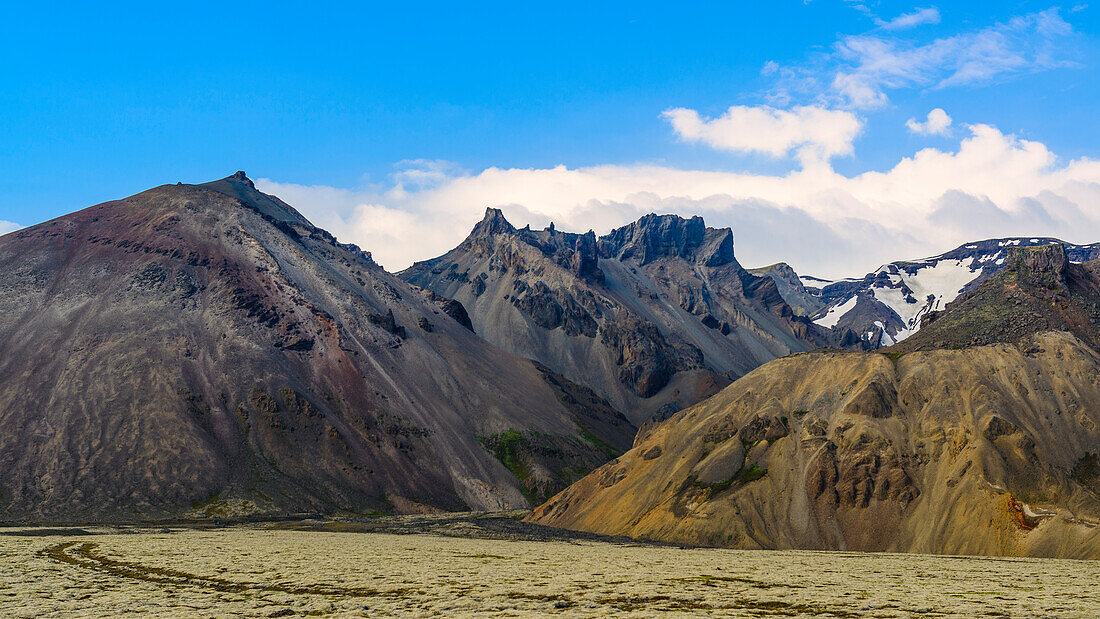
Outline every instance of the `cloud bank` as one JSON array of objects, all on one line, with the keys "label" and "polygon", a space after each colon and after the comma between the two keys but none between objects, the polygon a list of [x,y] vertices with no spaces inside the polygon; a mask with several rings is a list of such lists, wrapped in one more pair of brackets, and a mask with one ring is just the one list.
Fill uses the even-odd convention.
[{"label": "cloud bank", "polygon": [[738,259],[748,267],[786,261],[803,273],[827,277],[860,275],[887,261],[932,255],[974,239],[1010,235],[1059,237],[1071,242],[1100,242],[1100,160],[1084,159],[1060,163],[1043,143],[1016,138],[988,125],[972,125],[954,150],[922,149],[886,171],[844,176],[820,160],[783,176],[679,169],[645,164],[531,169],[490,168],[471,174],[442,162],[412,162],[386,186],[357,189],[298,185],[262,179],[256,182],[263,191],[281,196],[320,226],[373,252],[377,260],[392,271],[445,252],[463,240],[488,206],[500,207],[514,224],[541,227],[553,220],[560,229],[603,233],[649,212],[705,216],[708,225],[733,227]]}]

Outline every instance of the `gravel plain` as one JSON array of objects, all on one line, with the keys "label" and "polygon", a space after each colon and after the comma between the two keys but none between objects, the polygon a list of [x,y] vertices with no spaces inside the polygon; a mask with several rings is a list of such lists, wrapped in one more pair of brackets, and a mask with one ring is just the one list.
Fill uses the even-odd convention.
[{"label": "gravel plain", "polygon": [[212,617],[345,616],[644,616],[659,615],[877,617],[1100,617],[1100,562],[831,552],[694,549],[581,539],[542,541],[476,538],[418,532],[409,534],[290,530],[260,525],[219,528],[7,530],[0,537],[0,617],[161,616]]}]

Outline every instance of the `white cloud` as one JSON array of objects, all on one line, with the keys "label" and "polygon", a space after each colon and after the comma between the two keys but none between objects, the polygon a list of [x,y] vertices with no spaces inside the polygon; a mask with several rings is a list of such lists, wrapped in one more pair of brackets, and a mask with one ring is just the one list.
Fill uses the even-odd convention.
[{"label": "white cloud", "polygon": [[891,20],[887,21],[875,18],[876,24],[885,30],[891,31],[907,29],[926,24],[936,24],[940,22],[941,18],[939,11],[936,7],[925,8],[917,9],[911,12],[900,15]]},{"label": "white cloud", "polygon": [[14,231],[22,228],[23,226],[14,222],[0,220],[0,235],[4,235]]},{"label": "white cloud", "polygon": [[777,158],[796,151],[803,157],[826,158],[836,155],[851,154],[853,142],[862,128],[862,121],[850,112],[811,106],[795,107],[788,111],[765,106],[732,106],[721,116],[711,119],[703,119],[696,110],[681,108],[666,110],[663,115],[681,139],[691,142],[701,142],[720,150],[763,153]]},{"label": "white cloud", "polygon": [[889,102],[888,91],[904,88],[928,88],[935,89],[983,83],[1009,76],[1073,65],[1066,57],[1072,53],[1075,31],[1060,15],[1057,8],[1019,17],[986,28],[920,43],[912,40],[874,34],[841,36],[830,52],[818,55],[801,66],[779,67],[774,71],[778,83],[770,94],[771,101],[781,103],[808,97],[824,105],[861,109],[881,107]]},{"label": "white cloud", "polygon": [[603,233],[651,211],[704,216],[709,225],[734,227],[738,259],[748,267],[786,260],[801,272],[825,276],[861,275],[886,261],[932,255],[971,240],[1007,234],[1060,237],[1072,242],[1100,242],[1100,160],[1081,159],[1056,166],[1056,157],[1042,143],[1019,139],[986,125],[973,125],[954,151],[926,148],[900,161],[888,171],[845,176],[822,162],[781,176],[677,169],[652,165],[606,165],[581,168],[511,169],[490,168],[475,174],[460,171],[431,186],[411,191],[399,185],[355,190],[285,184],[263,179],[256,182],[262,190],[281,196],[322,227],[373,252],[381,264],[393,270],[443,253],[461,242],[488,206],[500,206],[515,225],[543,226],[553,219],[560,229]]},{"label": "white cloud", "polygon": [[949,129],[952,123],[951,117],[941,108],[935,108],[928,113],[925,122],[919,122],[914,117],[906,121],[906,127],[913,133],[924,135],[940,135],[945,136],[949,134]]},{"label": "white cloud", "polygon": [[436,185],[453,176],[461,174],[465,171],[456,163],[444,160],[413,159],[400,161],[394,166],[397,170],[393,175],[396,183],[403,187],[414,188],[424,188]]}]

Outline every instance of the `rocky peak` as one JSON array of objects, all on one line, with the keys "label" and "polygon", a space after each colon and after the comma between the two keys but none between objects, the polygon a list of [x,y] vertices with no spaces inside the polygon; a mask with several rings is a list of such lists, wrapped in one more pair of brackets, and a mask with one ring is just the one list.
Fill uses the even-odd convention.
[{"label": "rocky peak", "polygon": [[801,281],[796,271],[787,262],[780,262],[769,266],[748,270],[754,274],[773,274],[793,283]]},{"label": "rocky peak", "polygon": [[594,231],[583,234],[570,233],[557,231],[553,223],[541,231],[532,231],[530,225],[518,230],[507,221],[500,209],[487,207],[483,220],[474,227],[469,239],[483,239],[496,234],[504,234],[514,236],[521,242],[536,248],[560,266],[571,271],[576,276],[596,281],[603,281],[603,275],[598,266],[597,240]]},{"label": "rocky peak", "polygon": [[536,248],[559,265],[579,277],[599,282],[604,281],[604,276],[598,265],[598,250],[597,239],[593,230],[583,234],[564,232],[554,229],[553,224],[542,232],[526,232],[518,234],[522,240]]},{"label": "rocky peak", "polygon": [[1061,244],[1051,244],[1046,246],[1012,248],[1007,252],[1006,262],[1009,269],[1016,271],[1018,275],[1031,283],[1049,288],[1058,288],[1064,285],[1067,266],[1069,262],[1065,247]]},{"label": "rocky peak", "polygon": [[237,199],[263,216],[278,225],[287,225],[298,226],[307,231],[315,230],[314,226],[292,207],[276,197],[263,193],[256,189],[252,180],[247,177],[244,171],[238,171],[232,175],[220,180],[204,183],[197,186],[207,189],[212,190]]},{"label": "rocky peak", "polygon": [[488,207],[483,218],[473,229],[471,236],[476,237],[484,237],[496,234],[512,234],[517,231],[506,219],[500,209]]},{"label": "rocky peak", "polygon": [[665,215],[647,214],[637,221],[615,230],[600,239],[600,253],[606,257],[615,257],[621,260],[632,258],[643,265],[663,257],[677,257],[696,262],[702,262],[708,266],[718,266],[733,262],[733,238],[731,229],[707,229],[703,219],[698,216],[685,219],[676,215]]},{"label": "rocky peak", "polygon": [[698,261],[702,261],[707,267],[716,267],[735,262],[734,251],[733,234],[731,228],[711,229],[707,228],[703,244],[696,256]]},{"label": "rocky peak", "polygon": [[252,180],[248,178],[244,171],[239,170],[225,180],[230,181],[234,181],[242,183],[252,189],[255,189],[255,186]]}]

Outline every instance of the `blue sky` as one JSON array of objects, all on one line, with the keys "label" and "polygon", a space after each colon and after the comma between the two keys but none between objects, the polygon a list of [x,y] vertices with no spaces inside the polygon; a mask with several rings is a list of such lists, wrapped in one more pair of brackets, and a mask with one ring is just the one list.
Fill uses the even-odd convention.
[{"label": "blue sky", "polygon": [[[1017,223],[988,231],[1031,233],[1082,229],[1049,204],[1038,218],[1027,219],[1027,198],[1054,191],[1047,178],[1006,197],[964,186],[960,191],[980,205],[940,207],[935,201],[957,189],[946,179],[940,195],[912,208],[901,199],[893,215],[876,205],[886,198],[845,186],[873,171],[887,173],[925,148],[958,155],[974,124],[997,128],[1011,156],[1038,142],[1057,167],[1100,157],[1099,6],[1020,2],[914,3],[781,0],[761,3],[507,3],[337,4],[193,4],[185,9],[146,3],[110,7],[46,4],[6,7],[0,37],[0,220],[27,225],[169,181],[201,182],[244,169],[343,238],[362,243],[395,267],[429,255],[402,250],[377,229],[440,225],[425,251],[443,250],[489,205],[506,205],[509,217],[604,229],[647,208],[704,212],[712,223],[745,227],[744,253],[757,261],[786,258],[766,251],[768,234],[792,248],[792,261],[836,271],[861,268],[893,251],[924,251],[929,242],[903,238],[950,218],[955,228],[941,242],[986,232],[967,223],[985,201]],[[574,202],[557,204],[502,188],[523,185],[525,176],[564,169],[563,177],[531,188],[570,184]],[[812,251],[854,252],[868,233],[884,238],[863,260],[823,262]],[[858,200],[853,222],[839,221],[844,201],[819,211],[815,195],[845,190]],[[799,254],[799,235],[815,235],[791,218],[826,225],[829,240]],[[952,120],[943,131],[909,129],[938,107]],[[704,187],[674,174],[729,173]],[[811,184],[804,173],[820,164],[835,182]],[[696,114],[694,134],[668,113],[677,109]],[[914,208],[921,213],[913,226],[883,223]],[[1087,164],[1071,183],[1100,182]],[[1075,207],[1091,215],[1100,205],[1077,195]],[[492,182],[485,170],[513,171],[508,183]],[[745,135],[764,112],[766,136]],[[838,73],[851,78],[863,94],[837,86]],[[853,123],[848,134],[827,133],[839,120]],[[728,126],[712,123],[738,105]],[[794,131],[787,141],[774,142],[779,131]],[[614,166],[615,189],[602,171]],[[809,107],[837,116],[810,116]],[[964,182],[972,173],[955,164]]]}]

